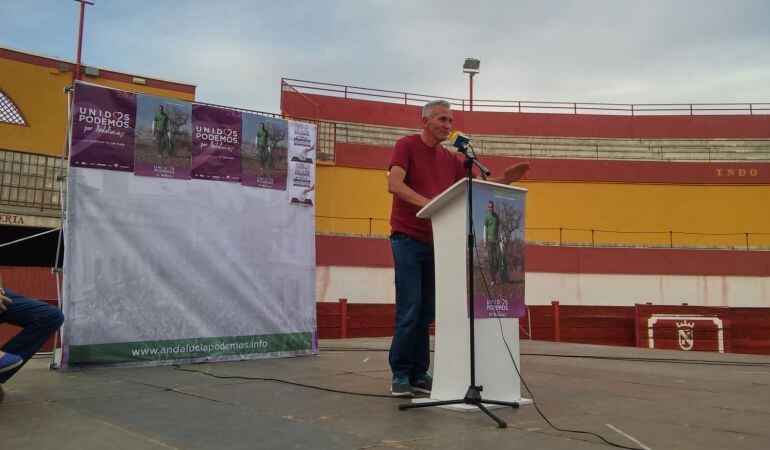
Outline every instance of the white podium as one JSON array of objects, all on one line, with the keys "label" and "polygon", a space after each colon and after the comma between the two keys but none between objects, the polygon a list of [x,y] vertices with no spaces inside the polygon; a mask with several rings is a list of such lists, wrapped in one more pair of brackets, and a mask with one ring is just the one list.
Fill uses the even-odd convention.
[{"label": "white podium", "polygon": [[[418,213],[418,217],[431,219],[434,239],[436,286],[435,339],[433,382],[431,400],[443,401],[463,398],[471,385],[470,364],[470,326],[468,305],[467,230],[467,178],[456,183],[435,198]],[[520,379],[513,365],[502,337],[503,332],[519,369],[519,318],[491,318],[477,308],[475,323],[475,380],[477,386],[483,386],[482,398],[486,399],[524,404],[532,402],[521,397]],[[526,189],[483,181],[473,180],[473,212],[478,258],[474,255],[475,261],[486,256],[486,250],[478,246],[485,231],[483,215],[487,210],[489,200],[504,206],[506,201],[520,209],[519,234],[523,250],[524,200]],[[456,409],[479,411],[474,406],[465,404],[449,406]],[[476,273],[475,292],[486,289]],[[523,302],[523,260],[521,264],[521,299]],[[486,283],[491,281],[487,275]]]}]

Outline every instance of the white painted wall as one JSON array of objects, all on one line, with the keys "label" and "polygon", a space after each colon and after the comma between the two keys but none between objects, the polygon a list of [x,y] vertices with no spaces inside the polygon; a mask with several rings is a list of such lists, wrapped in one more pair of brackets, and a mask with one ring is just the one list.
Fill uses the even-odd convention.
[{"label": "white painted wall", "polygon": [[341,298],[346,298],[351,303],[395,303],[394,268],[376,268],[333,266],[316,266],[316,297],[318,302],[336,302]]},{"label": "white painted wall", "polygon": [[[683,303],[702,306],[770,307],[770,277],[641,275],[526,273],[526,302],[530,305],[550,304],[553,299],[565,305],[591,305],[628,306],[638,303],[652,302],[657,305],[679,305]],[[318,266],[316,271],[317,277],[317,298],[319,302],[336,302],[340,298],[347,298],[350,303],[395,303],[394,274],[393,268],[364,268],[333,266]]]}]

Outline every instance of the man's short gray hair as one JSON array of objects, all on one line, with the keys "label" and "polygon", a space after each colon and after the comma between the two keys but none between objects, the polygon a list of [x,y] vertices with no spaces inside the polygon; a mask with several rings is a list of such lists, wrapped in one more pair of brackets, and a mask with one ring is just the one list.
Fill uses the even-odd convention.
[{"label": "man's short gray hair", "polygon": [[451,110],[451,105],[448,101],[444,100],[434,100],[425,104],[422,110],[422,118],[431,118],[432,116],[434,107],[441,106]]}]

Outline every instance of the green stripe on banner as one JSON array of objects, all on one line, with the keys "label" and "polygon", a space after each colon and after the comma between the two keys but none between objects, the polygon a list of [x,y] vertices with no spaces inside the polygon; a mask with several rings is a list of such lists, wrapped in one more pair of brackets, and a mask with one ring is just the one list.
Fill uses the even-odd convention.
[{"label": "green stripe on banner", "polygon": [[68,362],[72,365],[95,364],[114,364],[151,361],[159,361],[208,357],[243,355],[308,350],[312,349],[312,338],[309,332],[298,333],[206,338],[101,344],[91,345],[70,345]]}]

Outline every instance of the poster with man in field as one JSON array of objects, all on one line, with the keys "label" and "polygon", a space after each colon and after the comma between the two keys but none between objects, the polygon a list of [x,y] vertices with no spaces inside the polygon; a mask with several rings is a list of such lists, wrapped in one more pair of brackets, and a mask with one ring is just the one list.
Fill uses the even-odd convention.
[{"label": "poster with man in field", "polygon": [[480,318],[500,317],[507,318],[523,317],[525,304],[524,255],[525,246],[524,229],[524,193],[505,192],[478,189],[474,190],[473,207],[475,246],[473,258],[474,272],[474,293],[475,317]]},{"label": "poster with man in field", "polygon": [[137,94],[137,123],[135,135],[135,175],[180,179],[191,179],[191,127],[192,107],[190,103],[172,99],[149,95]]},{"label": "poster with man in field", "polygon": [[259,187],[280,190],[286,190],[288,168],[287,161],[288,133],[288,121],[281,119],[248,113],[243,113],[242,173],[241,183],[246,186]]}]

